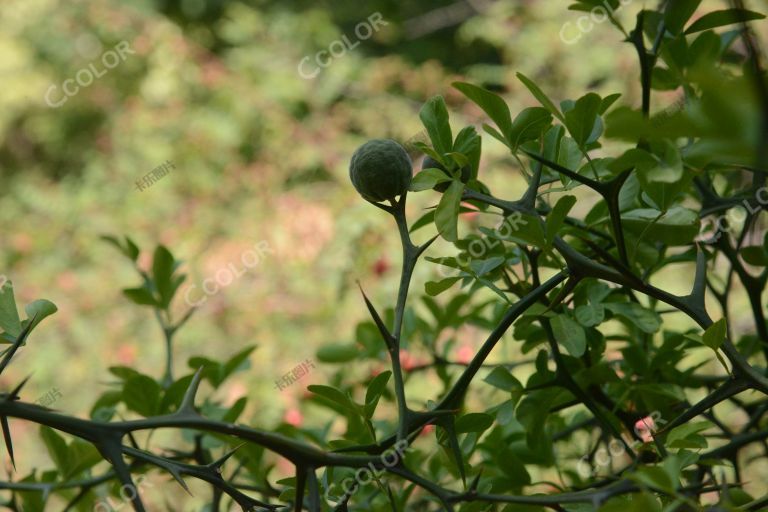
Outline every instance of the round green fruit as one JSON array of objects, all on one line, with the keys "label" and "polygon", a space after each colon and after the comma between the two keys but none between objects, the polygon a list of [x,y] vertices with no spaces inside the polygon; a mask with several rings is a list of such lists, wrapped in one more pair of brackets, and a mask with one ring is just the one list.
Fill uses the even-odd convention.
[{"label": "round green fruit", "polygon": [[352,157],[350,165],[350,178],[357,191],[366,199],[373,202],[378,202],[392,199],[403,194],[408,190],[413,174],[411,159],[405,149],[394,140],[386,139],[375,139],[367,142],[355,151]]},{"label": "round green fruit", "polygon": [[[446,173],[449,177],[450,175],[443,165],[438,162],[429,156],[425,156],[422,165],[422,170],[430,168],[436,168]],[[461,169],[460,179],[463,183],[467,183],[471,177],[471,167],[468,165]],[[451,182],[442,182],[434,186],[433,189],[440,192],[445,192],[448,188]]]}]

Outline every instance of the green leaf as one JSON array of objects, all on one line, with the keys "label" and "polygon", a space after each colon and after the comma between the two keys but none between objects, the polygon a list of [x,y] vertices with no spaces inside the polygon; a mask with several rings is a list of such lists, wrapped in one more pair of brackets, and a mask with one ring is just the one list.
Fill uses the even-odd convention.
[{"label": "green leaf", "polygon": [[696,212],[680,206],[674,206],[664,213],[654,209],[637,209],[622,213],[622,226],[630,233],[636,236],[643,235],[644,239],[651,240],[655,243],[661,243],[672,246],[687,245],[695,238],[699,231],[700,222]]},{"label": "green leaf", "polygon": [[536,216],[525,214],[518,214],[516,213],[509,216],[505,221],[505,226],[509,226],[509,229],[504,228],[504,239],[517,242],[522,244],[531,245],[543,249],[546,245],[546,238],[542,221]]},{"label": "green leaf", "polygon": [[533,140],[537,140],[542,134],[551,124],[552,120],[552,116],[546,109],[539,107],[529,107],[522,110],[516,117],[506,137],[509,143],[509,147],[515,152],[521,144]]},{"label": "green leaf", "polygon": [[454,142],[453,150],[464,154],[467,158],[472,171],[471,177],[475,179],[477,178],[482,147],[482,139],[473,126],[468,126],[461,130],[457,136]]},{"label": "green leaf", "polygon": [[[564,135],[560,141],[558,155],[556,161],[558,164],[569,169],[574,169],[578,168],[580,163],[584,157],[582,152],[577,143],[570,137]],[[571,178],[570,178],[558,173],[559,178],[564,185],[571,183]]]},{"label": "green leaf", "polygon": [[153,265],[152,269],[153,277],[160,299],[160,304],[163,309],[168,307],[173,296],[174,291],[172,279],[172,275],[174,270],[174,258],[168,249],[161,245],[156,248],[153,258]]},{"label": "green leaf", "polygon": [[494,420],[493,416],[485,413],[469,413],[456,419],[455,428],[456,433],[482,432],[488,429],[493,424]]},{"label": "green leaf", "polygon": [[599,114],[602,115],[621,97],[621,93],[616,93],[609,95],[604,98],[602,98],[601,103],[599,110]]},{"label": "green leaf", "polygon": [[392,373],[391,371],[384,371],[372,379],[367,388],[365,400],[365,414],[366,418],[370,419],[372,418],[378,403],[385,390]]},{"label": "green leaf", "polygon": [[311,392],[337,405],[347,412],[357,415],[361,413],[358,405],[353,402],[349,396],[338,389],[330,386],[320,385],[310,385],[307,389]]},{"label": "green leaf", "polygon": [[220,367],[219,380],[216,386],[220,385],[225,380],[231,375],[238,371],[249,369],[250,367],[249,355],[256,349],[256,345],[251,345],[232,356],[229,360]]},{"label": "green leaf", "polygon": [[661,466],[641,466],[630,478],[651,487],[660,489],[674,495],[677,485],[666,471]]},{"label": "green leaf", "polygon": [[721,347],[727,336],[727,326],[725,317],[721,319],[709,326],[703,334],[702,341],[705,345],[716,351]]},{"label": "green leaf", "polygon": [[596,125],[602,100],[596,93],[590,93],[578,99],[573,108],[565,113],[565,124],[573,138],[582,149],[591,141],[592,135]]},{"label": "green leaf", "polygon": [[493,386],[504,391],[511,392],[515,392],[523,389],[521,382],[510,373],[510,371],[503,367],[500,366],[495,368],[485,377],[484,381]]},{"label": "green leaf", "polygon": [[516,76],[528,89],[539,102],[545,108],[554,116],[564,123],[565,119],[556,106],[540,88],[531,80],[521,73],[517,72]]},{"label": "green leaf", "polygon": [[560,229],[563,225],[566,218],[569,212],[576,202],[575,196],[567,195],[560,198],[546,217],[546,231],[547,245],[551,246]]},{"label": "green leaf", "polygon": [[608,302],[604,304],[605,308],[615,314],[623,317],[633,324],[642,331],[648,334],[652,334],[658,331],[661,325],[661,321],[657,313],[647,309],[636,303],[624,303]]},{"label": "green leaf", "polygon": [[590,327],[601,324],[604,319],[605,307],[601,304],[589,304],[587,305],[582,305],[577,307],[574,312],[575,319],[584,327]]},{"label": "green leaf", "polygon": [[431,189],[437,184],[446,182],[453,181],[451,177],[441,170],[436,168],[428,168],[420,171],[414,176],[411,182],[409,190],[416,192]]},{"label": "green leaf", "polygon": [[664,20],[666,29],[675,35],[680,33],[685,25],[694,13],[702,0],[675,0],[677,1],[667,3],[664,15]]},{"label": "green leaf", "polygon": [[69,467],[69,451],[66,442],[63,437],[51,428],[46,426],[40,426],[40,435],[52,460],[62,475],[66,474]]},{"label": "green leaf", "polygon": [[238,419],[246,407],[247,401],[247,397],[240,397],[230,408],[222,417],[221,421],[228,423],[235,423]]},{"label": "green leaf", "polygon": [[145,375],[139,375],[132,377],[125,381],[123,389],[123,401],[129,409],[143,416],[148,417],[158,414],[159,412],[161,400],[161,386],[153,379]]},{"label": "green leaf", "polygon": [[741,249],[740,254],[742,258],[747,264],[755,266],[768,266],[768,251],[762,246],[749,246]]},{"label": "green leaf", "polygon": [[34,318],[33,328],[39,324],[45,318],[52,315],[57,312],[57,307],[50,301],[43,299],[38,299],[25,306],[25,311],[30,322]]},{"label": "green leaf", "polygon": [[64,480],[77,475],[101,462],[103,459],[100,453],[92,444],[76,439],[68,445],[68,466],[63,475]]},{"label": "green leaf", "polygon": [[[651,143],[655,155],[648,154],[642,155],[645,151],[637,149],[630,151],[631,156],[626,154],[623,156],[636,157],[636,174],[642,189],[655,204],[658,210],[663,211],[669,210],[676,200],[689,189],[694,176],[694,172],[684,172],[684,166],[680,151],[672,141],[666,140]],[[610,165],[616,170],[616,161]]]},{"label": "green leaf", "polygon": [[499,96],[483,88],[467,83],[459,82],[455,82],[451,85],[479,106],[494,122],[501,132],[501,133],[508,141],[512,125],[511,114],[505,101]]},{"label": "green leaf", "polygon": [[117,237],[107,235],[103,235],[99,237],[116,248],[125,256],[132,261],[135,262],[139,255],[139,249],[135,243],[127,236],[124,237],[125,241],[123,244]]},{"label": "green leaf", "polygon": [[15,300],[13,286],[11,281],[6,281],[0,288],[0,328],[15,339],[22,332],[22,327]]},{"label": "green leaf", "polygon": [[[510,485],[517,487],[522,487],[531,483],[531,479],[523,461],[507,446],[500,446],[495,458],[499,468],[503,471]],[[516,506],[515,510],[519,510]]]},{"label": "green leaf", "polygon": [[657,498],[650,492],[634,493],[609,499],[598,510],[598,512],[661,512],[662,508]]},{"label": "green leaf", "polygon": [[586,347],[586,335],[584,330],[579,324],[569,317],[563,314],[560,314],[551,319],[551,324],[554,336],[557,342],[565,347],[569,354],[575,357],[580,357],[585,353]]},{"label": "green leaf", "polygon": [[160,306],[160,304],[154,297],[149,290],[143,287],[138,287],[140,288],[123,289],[123,294],[129,299],[135,303],[141,305]]},{"label": "green leaf", "polygon": [[471,270],[478,277],[482,276],[496,269],[505,262],[505,258],[501,256],[497,256],[486,259],[478,260],[472,260],[469,265]]},{"label": "green leaf", "polygon": [[496,129],[489,125],[484,123],[483,126],[483,130],[490,135],[509,148],[509,143],[503,134],[502,134]]},{"label": "green leaf", "polygon": [[326,363],[345,363],[353,360],[358,356],[360,352],[357,346],[350,344],[330,344],[320,347],[317,351],[316,356],[319,361]]},{"label": "green leaf", "polygon": [[455,242],[458,238],[458,217],[462,196],[464,189],[464,184],[458,181],[452,181],[448,189],[444,192],[435,214],[435,224],[439,233],[446,241]]},{"label": "green leaf", "polygon": [[424,104],[420,111],[419,116],[427,131],[434,148],[437,153],[444,154],[451,151],[453,138],[449,122],[449,115],[443,97],[438,95],[431,98]]},{"label": "green leaf", "polygon": [[707,448],[707,442],[706,438],[698,433],[713,427],[712,423],[708,421],[700,421],[696,422],[690,422],[674,428],[666,435],[665,443],[669,448],[702,449]]},{"label": "green leaf", "polygon": [[734,9],[721,10],[710,12],[701,17],[685,30],[686,35],[718,27],[737,23],[751,21],[766,18],[763,14],[743,9]]},{"label": "green leaf", "polygon": [[460,277],[449,277],[436,282],[432,281],[425,283],[425,291],[428,295],[432,296],[436,296],[448,289],[460,279]]}]

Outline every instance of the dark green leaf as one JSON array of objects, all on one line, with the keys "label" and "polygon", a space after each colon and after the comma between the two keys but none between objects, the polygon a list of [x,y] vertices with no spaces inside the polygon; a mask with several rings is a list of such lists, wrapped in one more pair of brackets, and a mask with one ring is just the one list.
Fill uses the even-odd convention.
[{"label": "dark green leaf", "polygon": [[763,14],[743,9],[728,9],[710,12],[698,19],[685,30],[685,35],[718,27],[737,23],[751,21],[766,18]]},{"label": "dark green leaf", "polygon": [[574,107],[565,113],[565,124],[573,138],[580,147],[584,148],[591,141],[592,135],[596,125],[602,101],[599,95],[593,93],[589,93],[575,102]]},{"label": "dark green leaf", "polygon": [[575,357],[579,357],[584,354],[586,347],[586,336],[583,328],[579,324],[569,317],[563,314],[553,317],[551,323],[554,336],[557,342],[565,347],[569,354]]},{"label": "dark green leaf", "polygon": [[132,301],[137,304],[141,305],[160,306],[160,304],[153,296],[150,291],[143,287],[138,288],[124,289],[123,294]]},{"label": "dark green leaf", "polygon": [[664,14],[665,28],[673,34],[679,34],[685,25],[694,13],[702,0],[675,0],[677,1],[667,3]]},{"label": "dark green leaf", "polygon": [[143,416],[148,417],[158,414],[161,401],[161,386],[153,379],[144,375],[130,377],[125,383],[123,389],[123,400],[129,409]]},{"label": "dark green leaf", "polygon": [[542,106],[546,108],[550,113],[561,121],[566,121],[557,107],[539,87],[531,80],[521,73],[517,72],[516,77],[525,85]]},{"label": "dark green leaf", "polygon": [[172,276],[174,268],[174,258],[168,249],[161,245],[156,248],[154,255],[152,271],[154,280],[160,299],[160,303],[163,308],[167,308],[173,296],[173,291]]},{"label": "dark green leaf", "polygon": [[455,428],[457,433],[482,432],[488,429],[493,424],[494,420],[493,416],[483,413],[469,413],[456,419]]},{"label": "dark green leaf", "polygon": [[456,82],[451,84],[468,98],[475,103],[492,119],[503,135],[507,140],[511,130],[512,124],[510,111],[505,101],[497,95],[487,90],[468,83]]}]

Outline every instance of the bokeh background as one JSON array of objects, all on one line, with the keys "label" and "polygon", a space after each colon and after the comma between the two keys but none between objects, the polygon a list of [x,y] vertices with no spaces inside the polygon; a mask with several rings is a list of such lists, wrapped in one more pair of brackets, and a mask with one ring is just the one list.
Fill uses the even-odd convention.
[{"label": "bokeh background", "polygon": [[[354,324],[366,315],[355,283],[359,280],[377,304],[392,304],[400,256],[392,220],[361,200],[347,181],[348,159],[356,147],[369,138],[390,137],[406,143],[424,137],[417,113],[424,100],[436,94],[445,95],[455,126],[483,123],[483,115],[449,86],[455,80],[470,81],[504,93],[513,113],[535,101],[514,76],[519,71],[534,79],[555,99],[576,98],[591,89],[603,95],[622,91],[624,104],[639,105],[636,54],[607,21],[581,34],[570,28],[565,39],[581,38],[570,45],[559,36],[566,22],[574,23],[580,14],[567,10],[568,1],[478,0],[403,2],[388,0],[130,0],[2,0],[0,16],[0,273],[13,281],[20,305],[42,297],[57,303],[60,313],[45,322],[0,384],[4,390],[32,372],[25,395],[30,399],[56,388],[61,394],[53,407],[83,416],[110,378],[107,366],[134,365],[158,378],[163,372],[164,345],[154,317],[122,296],[120,289],[139,284],[134,271],[99,235],[130,235],[142,248],[141,264],[146,266],[156,244],[163,243],[184,261],[188,279],[181,291],[198,301],[203,281],[232,264],[242,269],[242,255],[258,244],[269,247],[257,264],[205,300],[176,341],[179,371],[193,354],[224,358],[256,343],[249,372],[241,373],[222,391],[230,402],[246,394],[252,399],[248,415],[260,426],[311,421],[312,412],[297,403],[308,384],[325,382],[334,369],[317,364],[306,378],[282,391],[274,382],[326,343],[354,341]],[[491,137],[485,137],[481,177],[502,197],[516,197],[525,184],[513,161]],[[15,423],[16,444],[42,454],[18,460],[22,475],[46,455],[22,423]],[[70,97],[62,95],[62,84],[93,64],[102,75]],[[322,69],[315,62],[316,55],[344,37],[352,45]],[[166,176],[142,191],[135,183],[167,161],[174,165]],[[615,14],[628,30],[645,2],[633,0]],[[130,50],[113,69],[104,69],[103,54],[126,42]],[[379,13],[382,21],[370,38],[359,40],[354,27]],[[470,330],[460,336],[457,350],[469,351],[480,341]],[[685,290],[690,276],[679,274],[664,285],[673,292]],[[421,265],[414,287],[439,274],[433,266]],[[654,93],[654,109],[675,103],[674,93]],[[425,195],[411,206],[415,216],[436,198]],[[591,206],[587,199],[573,211],[580,216]],[[722,2],[704,1],[702,11],[722,6]],[[188,308],[181,299],[174,309],[180,315]]]}]

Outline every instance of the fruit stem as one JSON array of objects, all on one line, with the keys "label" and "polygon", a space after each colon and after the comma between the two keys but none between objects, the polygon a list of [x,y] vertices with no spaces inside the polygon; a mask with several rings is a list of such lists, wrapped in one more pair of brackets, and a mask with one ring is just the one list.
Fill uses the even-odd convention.
[{"label": "fruit stem", "polygon": [[390,350],[390,355],[393,371],[395,389],[398,405],[399,422],[397,436],[398,441],[406,438],[408,430],[408,419],[409,413],[405,395],[404,382],[400,360],[400,346],[402,327],[409,286],[417,260],[421,252],[413,243],[410,238],[405,211],[407,193],[403,193],[398,202],[391,200],[392,209],[391,213],[397,224],[403,249],[403,262],[400,283],[395,311],[395,320],[392,333],[394,341]]}]

